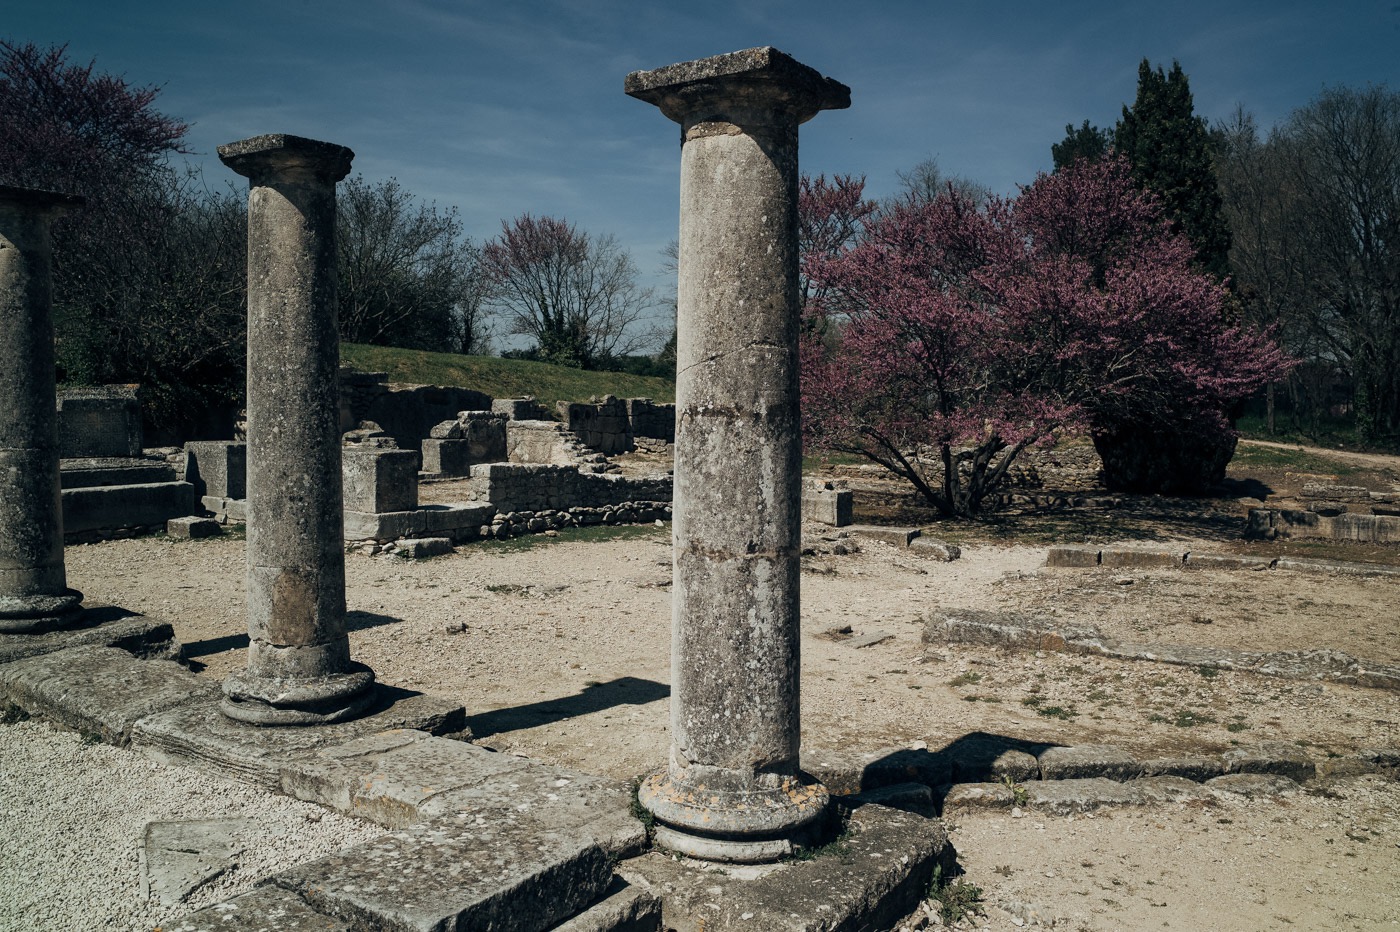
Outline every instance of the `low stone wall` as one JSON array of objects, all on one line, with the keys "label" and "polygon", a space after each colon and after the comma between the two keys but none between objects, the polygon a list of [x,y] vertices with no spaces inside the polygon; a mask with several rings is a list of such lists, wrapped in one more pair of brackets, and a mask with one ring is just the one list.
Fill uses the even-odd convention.
[{"label": "low stone wall", "polygon": [[1400,516],[1351,513],[1322,514],[1312,510],[1263,509],[1254,507],[1249,513],[1246,535],[1255,538],[1273,539],[1278,537],[1331,539],[1371,543],[1387,543],[1400,542]]},{"label": "low stone wall", "polygon": [[194,486],[186,482],[161,482],[144,484],[67,489],[62,492],[63,527],[68,542],[83,542],[118,536],[131,536],[153,530],[163,531],[168,519],[194,514],[197,510]]},{"label": "low stone wall", "polygon": [[558,409],[560,420],[587,446],[605,454],[629,452],[634,449],[633,433],[627,405],[610,394],[598,403],[573,403],[559,402]]},{"label": "low stone wall", "polygon": [[646,438],[674,444],[675,432],[675,405],[670,403],[657,403],[647,398],[631,398],[625,402],[631,430],[634,438]]},{"label": "low stone wall", "polygon": [[499,513],[527,511],[533,512],[579,508],[602,508],[632,502],[662,502],[669,506],[672,496],[672,478],[668,475],[637,478],[608,474],[582,473],[576,467],[542,464],[496,463],[470,467],[470,500],[494,504]]}]

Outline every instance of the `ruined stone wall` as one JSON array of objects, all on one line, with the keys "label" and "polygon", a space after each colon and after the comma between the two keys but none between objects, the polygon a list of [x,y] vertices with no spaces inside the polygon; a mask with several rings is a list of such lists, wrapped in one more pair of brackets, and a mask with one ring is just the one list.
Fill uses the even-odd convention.
[{"label": "ruined stone wall", "polygon": [[139,457],[142,451],[143,439],[139,386],[135,385],[72,386],[57,390],[59,453],[60,458]]},{"label": "ruined stone wall", "polygon": [[601,508],[631,502],[670,502],[672,495],[672,481],[669,475],[636,478],[609,474],[583,473],[574,467],[542,464],[493,463],[471,467],[470,500],[491,503],[502,513],[521,511],[567,510],[573,508]]},{"label": "ruined stone wall", "polygon": [[599,403],[575,403],[559,402],[558,409],[561,421],[587,446],[605,454],[624,453],[634,449],[633,434],[626,403],[609,394]]},{"label": "ruined stone wall", "polygon": [[352,430],[363,421],[375,422],[396,441],[401,449],[421,451],[423,439],[430,437],[433,426],[457,417],[460,411],[488,410],[493,406],[491,397],[481,392],[452,386],[407,386],[388,383],[385,373],[362,373],[342,368],[340,372],[340,418],[342,431]]},{"label": "ruined stone wall", "polygon": [[625,401],[631,429],[634,438],[647,438],[674,444],[675,436],[675,404],[657,403],[645,398],[632,398]]}]

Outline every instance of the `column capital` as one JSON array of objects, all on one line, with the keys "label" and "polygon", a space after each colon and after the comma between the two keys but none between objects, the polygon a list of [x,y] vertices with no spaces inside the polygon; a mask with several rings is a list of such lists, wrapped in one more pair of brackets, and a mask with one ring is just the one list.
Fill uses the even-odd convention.
[{"label": "column capital", "polygon": [[220,160],[234,171],[249,178],[255,184],[263,183],[272,178],[307,174],[324,183],[335,184],[349,173],[354,154],[352,150],[342,145],[286,134],[266,134],[218,146],[217,151]]},{"label": "column capital", "polygon": [[86,198],[78,195],[31,188],[0,185],[0,204],[10,207],[60,213],[83,206]]},{"label": "column capital", "polygon": [[624,87],[626,95],[655,104],[668,118],[683,125],[730,117],[736,109],[788,114],[798,123],[806,122],[822,110],[849,108],[850,88],[793,59],[789,55],[771,47],[758,47],[676,64],[649,71],[637,71],[626,76]]}]

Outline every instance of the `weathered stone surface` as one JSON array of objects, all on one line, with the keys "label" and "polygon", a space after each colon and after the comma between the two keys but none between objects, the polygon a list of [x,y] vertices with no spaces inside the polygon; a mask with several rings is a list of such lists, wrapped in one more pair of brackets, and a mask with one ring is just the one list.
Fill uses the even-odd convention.
[{"label": "weathered stone surface", "polygon": [[457,504],[427,505],[410,511],[389,513],[367,513],[348,511],[344,513],[344,540],[374,540],[385,542],[402,538],[445,537],[454,540],[465,540],[475,538],[480,526],[491,522],[497,509],[489,503],[477,504]]},{"label": "weathered stone surface", "polygon": [[843,527],[851,524],[853,519],[853,491],[830,480],[806,480],[802,487],[802,512],[805,519],[835,527]]},{"label": "weathered stone surface", "polygon": [[212,701],[218,694],[217,685],[168,660],[143,660],[115,647],[83,646],[37,656],[0,666],[0,700],[117,746],[126,744],[135,723],[148,715],[201,700]]},{"label": "weathered stone surface", "polygon": [[1025,749],[1010,746],[1005,742],[989,739],[985,740],[966,740],[955,743],[942,752],[951,762],[952,780],[958,783],[972,783],[1001,780],[1007,777],[1016,782],[1039,779],[1040,767],[1036,754],[1044,752],[1046,745],[1030,745]]},{"label": "weathered stone surface", "polygon": [[1100,777],[1118,781],[1130,780],[1140,775],[1142,769],[1140,763],[1133,755],[1118,747],[1099,745],[1080,745],[1068,747],[1051,747],[1041,752],[1038,758],[1042,780],[1055,780]]},{"label": "weathered stone surface", "polygon": [[1300,791],[1300,787],[1296,782],[1285,776],[1269,773],[1230,773],[1207,781],[1204,785],[1212,791],[1235,794],[1251,798],[1284,795]]},{"label": "weathered stone surface", "polygon": [[394,553],[398,556],[411,559],[420,559],[449,554],[454,551],[453,541],[449,538],[442,537],[410,539],[399,541],[394,548]]},{"label": "weathered stone surface", "polygon": [[592,903],[606,890],[613,870],[608,856],[584,831],[543,831],[534,823],[486,820],[469,813],[458,813],[402,829],[277,876],[275,883],[296,892],[315,908],[361,927],[427,932],[452,929],[548,929]]},{"label": "weathered stone surface", "polygon": [[105,458],[60,459],[60,481],[62,489],[91,488],[95,487],[163,483],[180,481],[171,463],[161,461]]},{"label": "weathered stone surface", "polygon": [[1336,485],[1312,482],[1308,482],[1303,485],[1302,494],[1305,499],[1341,502],[1366,503],[1370,502],[1370,492],[1365,487]]},{"label": "weathered stone surface", "polygon": [[849,89],[771,48],[762,47],[627,75],[625,92],[657,106],[682,129],[677,345],[675,468],[672,747],[668,769],[643,781],[638,799],[656,816],[667,845],[682,852],[735,860],[765,860],[783,852],[776,840],[798,833],[822,815],[827,793],[799,773],[801,434],[798,371],[798,125],[821,110],[849,106]]},{"label": "weathered stone surface", "polygon": [[1225,763],[1218,758],[1203,756],[1183,756],[1168,758],[1154,758],[1142,761],[1141,767],[1143,778],[1160,777],[1178,777],[1200,783],[1225,773]]},{"label": "weathered stone surface", "polygon": [[197,703],[148,716],[136,722],[131,731],[131,743],[164,763],[190,766],[217,775],[236,778],[274,790],[282,789],[282,771],[294,758],[313,755],[316,751],[380,732],[402,729],[420,730],[435,735],[459,733],[465,728],[465,714],[462,706],[429,696],[376,686],[373,704],[361,718],[314,728],[263,728],[228,719],[213,702]]},{"label": "weathered stone surface", "polygon": [[1400,576],[1400,567],[1378,564],[1368,564],[1297,557],[1280,557],[1274,562],[1277,569],[1303,573],[1344,575],[1353,576]]},{"label": "weathered stone surface", "polygon": [[1253,557],[1229,554],[1207,554],[1189,553],[1185,564],[1188,568],[1199,569],[1232,570],[1254,569],[1267,569],[1272,567],[1274,562],[1272,558]]},{"label": "weathered stone surface", "polygon": [[235,841],[235,833],[248,831],[255,823],[246,819],[218,819],[150,822],[145,828],[141,858],[142,886],[148,896],[170,907],[182,902],[195,890],[233,868],[242,849]]},{"label": "weathered stone surface", "polygon": [[186,443],[185,450],[186,455],[185,480],[194,485],[198,496],[241,500],[246,498],[247,446],[245,442],[221,441],[193,441]]},{"label": "weathered stone surface", "polygon": [[552,932],[659,932],[662,928],[662,903],[655,896],[615,878],[604,899],[556,927]]},{"label": "weathered stone surface", "polygon": [[330,722],[360,714],[372,698],[373,671],[351,662],[345,619],[341,434],[338,389],[339,342],[336,318],[335,184],[348,173],[354,153],[344,146],[275,133],[218,147],[219,159],[249,180],[248,223],[248,443],[247,614],[250,639],[247,670],[225,679],[223,712],[242,721],[267,725]]},{"label": "weathered stone surface", "polygon": [[1046,561],[1046,566],[1061,567],[1097,567],[1100,562],[1100,550],[1096,547],[1073,545],[1057,545],[1049,548]]},{"label": "weathered stone surface", "polygon": [[1042,781],[1030,781],[1024,784],[1028,805],[1036,810],[1056,814],[1087,812],[1104,807],[1140,805],[1148,800],[1134,782],[1122,782],[1099,777]]},{"label": "weathered stone surface", "polygon": [[137,457],[142,454],[143,432],[139,385],[67,386],[57,392],[58,434],[60,458],[109,457]]},{"label": "weathered stone surface", "polygon": [[344,506],[346,510],[367,513],[386,513],[411,511],[418,506],[418,456],[414,451],[393,449],[362,449],[342,448],[342,464],[344,488]]},{"label": "weathered stone surface", "polygon": [[1281,742],[1272,742],[1258,745],[1236,747],[1225,752],[1221,757],[1229,774],[1275,774],[1285,776],[1297,782],[1305,782],[1316,777],[1316,764],[1304,751],[1295,745]]},{"label": "weathered stone surface", "polygon": [[1132,787],[1141,794],[1146,803],[1176,803],[1205,800],[1211,798],[1211,792],[1199,783],[1184,776],[1161,775],[1145,777],[1132,782]]},{"label": "weathered stone surface", "polygon": [[619,865],[618,872],[626,881],[662,899],[664,927],[679,932],[716,932],[727,929],[762,930],[766,932],[816,932],[820,930],[891,929],[927,894],[935,865],[951,855],[945,832],[937,822],[917,814],[869,804],[852,812],[848,833],[834,848],[811,859],[762,868],[720,868],[672,858],[655,852]]},{"label": "weathered stone surface", "polygon": [[313,909],[294,892],[270,884],[258,887],[248,893],[206,908],[183,918],[165,924],[161,927],[164,932],[356,932],[356,928],[346,921],[328,916]]},{"label": "weathered stone surface", "polygon": [[60,503],[59,448],[55,393],[54,330],[51,311],[52,261],[50,226],[58,216],[84,203],[79,197],[0,185],[0,631],[15,633],[39,632],[75,623],[82,595],[67,587],[63,553],[63,527]]},{"label": "weathered stone surface", "polygon": [[925,750],[893,747],[865,752],[842,749],[805,749],[801,755],[801,769],[811,774],[834,795],[858,794],[891,785],[915,782],[932,787],[952,782],[952,763],[950,757]]},{"label": "weathered stone surface", "polygon": [[958,813],[973,810],[989,808],[1011,808],[1017,804],[1017,795],[1014,788],[1003,783],[985,782],[969,782],[952,785],[942,797],[942,812],[945,817]]},{"label": "weathered stone surface", "polygon": [[901,548],[906,548],[910,546],[912,541],[921,536],[922,532],[919,528],[903,528],[872,525],[858,525],[852,524],[847,527],[848,532],[870,539],[882,541]]},{"label": "weathered stone surface", "polygon": [[194,487],[186,482],[161,482],[114,486],[74,488],[62,490],[63,526],[66,536],[88,531],[156,525],[163,526],[169,519],[189,515],[196,511]]},{"label": "weathered stone surface", "polygon": [[961,557],[961,547],[941,540],[921,536],[912,540],[909,545],[909,549],[914,553],[920,556],[944,562],[951,562]]},{"label": "weathered stone surface", "polygon": [[185,539],[197,539],[217,536],[222,533],[222,528],[215,519],[192,516],[169,519],[166,523],[166,533],[171,537]]},{"label": "weathered stone surface", "polygon": [[1185,564],[1187,553],[1180,551],[1148,550],[1124,547],[1106,547],[1101,550],[1100,565],[1105,567],[1130,568],[1179,567]]},{"label": "weathered stone surface", "polygon": [[116,647],[136,656],[173,658],[179,652],[172,627],[168,622],[154,621],[117,608],[88,606],[73,628],[33,634],[0,634],[0,664],[71,648],[85,646]]},{"label": "weathered stone surface", "polygon": [[[1089,627],[1063,624],[1057,620],[1015,611],[964,609],[951,609],[931,614],[925,626],[923,641],[927,644],[968,643],[1038,650],[1078,650],[1081,644],[1085,647],[1098,642],[1098,631]],[[1083,652],[1096,652],[1086,648]]]}]

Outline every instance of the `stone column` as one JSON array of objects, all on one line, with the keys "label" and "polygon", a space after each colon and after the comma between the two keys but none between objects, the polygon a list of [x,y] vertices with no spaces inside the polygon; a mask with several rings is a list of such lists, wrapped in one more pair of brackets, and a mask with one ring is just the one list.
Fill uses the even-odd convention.
[{"label": "stone column", "polygon": [[338,347],[335,264],[335,184],[348,173],[354,153],[342,146],[278,133],[219,146],[219,158],[250,181],[248,212],[247,535],[247,611],[250,639],[248,668],[225,679],[223,711],[232,718],[261,725],[306,725],[338,721],[359,714],[373,698],[373,671],[351,661],[345,622],[345,582],[338,391]]},{"label": "stone column", "polygon": [[801,449],[798,374],[798,125],[824,109],[849,107],[849,89],[772,48],[758,48],[628,75],[625,93],[654,104],[682,126],[679,289],[673,530],[674,554],[671,752],[668,768],[643,782],[640,801],[657,817],[659,843],[683,853],[714,860],[763,861],[786,855],[826,810],[827,790],[799,772],[799,594]]},{"label": "stone column", "polygon": [[80,197],[0,185],[0,633],[36,633],[72,624],[80,615],[82,594],[67,587],[64,557],[56,407],[54,332],[52,317],[50,224],[62,213],[84,203]]}]

